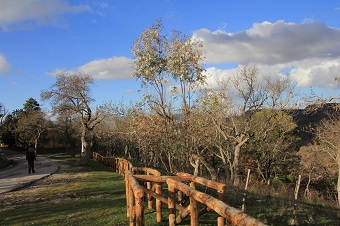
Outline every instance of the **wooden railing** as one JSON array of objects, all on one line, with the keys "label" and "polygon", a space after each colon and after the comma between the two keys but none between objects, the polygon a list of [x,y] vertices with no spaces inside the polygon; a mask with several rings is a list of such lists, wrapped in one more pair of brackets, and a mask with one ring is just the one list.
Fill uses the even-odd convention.
[{"label": "wooden railing", "polygon": [[[156,222],[162,222],[162,202],[168,206],[168,218],[170,226],[178,225],[186,218],[190,215],[190,222],[191,226],[195,226],[199,225],[199,217],[206,213],[212,211],[216,212],[218,216],[217,221],[217,226],[232,225],[266,225],[238,209],[234,208],[223,202],[224,195],[227,189],[226,184],[221,183],[192,175],[187,173],[177,173],[176,176],[161,176],[160,172],[154,169],[142,167],[133,167],[131,163],[123,158],[103,157],[97,153],[93,153],[93,158],[100,163],[114,170],[125,178],[126,188],[127,216],[129,218],[130,226],[144,226],[144,199],[147,198],[147,208],[153,209],[153,200],[156,200],[155,208],[156,210]],[[217,194],[217,198],[200,191],[196,190],[196,184],[202,185],[215,190]],[[167,186],[167,197],[162,197],[162,185]],[[199,209],[198,203],[202,203],[205,208]]]}]

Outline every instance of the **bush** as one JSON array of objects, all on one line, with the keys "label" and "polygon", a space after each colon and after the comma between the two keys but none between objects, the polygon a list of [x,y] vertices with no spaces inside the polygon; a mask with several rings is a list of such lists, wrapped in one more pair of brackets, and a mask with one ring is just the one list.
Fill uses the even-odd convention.
[{"label": "bush", "polygon": [[1,157],[0,158],[0,169],[1,169],[8,167],[11,163],[12,165],[13,161],[11,161],[5,158]]}]

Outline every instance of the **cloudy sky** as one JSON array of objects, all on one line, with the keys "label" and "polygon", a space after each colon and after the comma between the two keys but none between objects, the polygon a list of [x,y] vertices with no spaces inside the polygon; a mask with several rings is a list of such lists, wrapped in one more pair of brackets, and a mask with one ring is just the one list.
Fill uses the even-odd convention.
[{"label": "cloudy sky", "polygon": [[311,87],[320,94],[326,96],[339,94],[340,85],[334,82],[334,78],[340,75],[340,2],[329,0],[270,1],[224,0],[217,1],[189,0],[101,0],[0,0],[0,103],[4,104],[8,111],[22,108],[26,100],[32,97],[48,109],[48,104],[40,101],[40,92],[50,87],[55,81],[55,74],[66,71],[90,73],[95,79],[96,86],[93,90],[93,95],[98,103],[105,101],[131,101],[139,100],[140,83],[131,77],[130,65],[132,61],[131,47],[135,39],[147,28],[161,18],[166,32],[174,29],[203,40],[207,61],[206,68],[209,75],[209,82],[212,86],[216,80],[230,76],[238,65],[246,62],[257,65],[264,76],[288,76],[293,79],[301,90],[307,90]]}]

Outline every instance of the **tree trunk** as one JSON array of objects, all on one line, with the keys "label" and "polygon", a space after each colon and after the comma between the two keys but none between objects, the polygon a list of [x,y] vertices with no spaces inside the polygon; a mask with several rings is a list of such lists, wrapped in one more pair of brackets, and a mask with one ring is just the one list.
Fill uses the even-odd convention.
[{"label": "tree trunk", "polygon": [[87,147],[85,147],[85,151],[84,154],[78,162],[78,164],[83,165],[87,165],[89,162],[91,158],[91,149],[90,145],[87,145]]},{"label": "tree trunk", "polygon": [[216,181],[217,177],[217,173],[215,168],[207,161],[206,160],[205,158],[194,154],[194,155],[191,156],[196,159],[196,163],[198,160],[198,162],[200,161],[206,168],[209,172],[211,176],[211,180],[212,180]]},{"label": "tree trunk", "polygon": [[[223,150],[220,146],[219,148],[220,154],[219,158],[220,157],[223,163],[223,164],[225,171],[225,179],[226,181],[230,181],[231,177],[230,168],[231,168],[230,161],[229,157],[228,157],[225,156],[227,155],[225,155]],[[228,158],[228,161],[227,160],[227,159]]]},{"label": "tree trunk", "polygon": [[37,156],[37,150],[38,142],[38,138],[34,140],[34,146],[35,156]]},{"label": "tree trunk", "polygon": [[87,165],[89,162],[91,157],[91,153],[92,147],[94,143],[93,138],[89,141],[86,140],[86,132],[85,130],[82,134],[81,140],[82,142],[82,149],[83,151],[81,159],[78,162],[78,164],[83,165]]},{"label": "tree trunk", "polygon": [[240,183],[240,177],[239,179],[240,175],[239,164],[240,150],[240,146],[238,145],[236,145],[234,151],[234,157],[233,172],[234,170],[233,182],[234,186],[238,186]]},{"label": "tree trunk", "polygon": [[340,208],[340,162],[338,162],[338,168],[339,166],[338,175],[338,182],[337,186],[338,196],[338,204]]},{"label": "tree trunk", "polygon": [[234,148],[234,159],[233,164],[234,176],[233,183],[235,186],[239,186],[240,184],[240,174],[239,163],[241,147],[247,142],[249,138],[244,134],[242,134],[237,138],[238,142],[237,144]]},{"label": "tree trunk", "polygon": [[189,159],[190,165],[194,168],[194,172],[193,174],[194,176],[198,176],[199,168],[199,162],[200,160],[198,158],[194,159],[195,158],[191,158]]}]

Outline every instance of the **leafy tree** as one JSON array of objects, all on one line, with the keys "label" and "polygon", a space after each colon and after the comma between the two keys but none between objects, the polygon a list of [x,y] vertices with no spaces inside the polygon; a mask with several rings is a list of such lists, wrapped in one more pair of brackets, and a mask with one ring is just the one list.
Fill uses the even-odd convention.
[{"label": "leafy tree", "polygon": [[11,114],[7,114],[7,115],[4,120],[2,125],[1,126],[1,139],[4,144],[10,146],[14,146],[15,144],[15,129],[16,127],[17,119],[15,116],[14,112]]},{"label": "leafy tree", "polygon": [[255,170],[268,185],[274,177],[281,177],[285,178],[286,175],[292,172],[292,168],[297,165],[298,159],[296,153],[298,149],[297,145],[298,143],[297,130],[297,126],[293,119],[293,117],[282,111],[270,109],[266,109],[256,112],[251,123],[251,132],[254,134],[248,147],[253,150],[247,153],[252,154],[248,158],[253,158],[255,165]]},{"label": "leafy tree", "polygon": [[63,74],[59,74],[56,78],[56,82],[50,88],[50,90],[46,90],[41,93],[42,100],[51,100],[53,109],[54,112],[59,113],[70,112],[78,117],[81,129],[81,135],[80,139],[82,144],[83,152],[82,158],[79,160],[79,164],[88,164],[91,156],[92,148],[95,144],[96,140],[95,139],[94,129],[106,116],[103,106],[99,106],[94,113],[91,108],[91,103],[95,101],[91,96],[91,85],[93,85],[93,79],[90,75],[78,73],[79,74],[69,74],[65,73]]},{"label": "leafy tree", "polygon": [[168,168],[168,171],[174,172],[173,163],[177,156],[181,155],[182,161],[186,161],[191,155],[194,143],[191,142],[192,130],[190,133],[190,115],[196,87],[200,84],[204,83],[205,79],[203,73],[203,48],[200,42],[182,34],[181,32],[174,31],[167,35],[162,35],[163,29],[161,21],[159,21],[151,27],[144,30],[140,37],[138,37],[134,43],[132,50],[135,57],[133,66],[134,70],[134,77],[140,80],[145,91],[142,106],[147,108],[145,112],[136,109],[135,122],[136,134],[140,143],[140,149],[157,162],[162,162],[164,168]]},{"label": "leafy tree", "polygon": [[23,112],[27,113],[35,111],[41,111],[40,104],[33,98],[29,98],[25,103],[23,108]]},{"label": "leafy tree", "polygon": [[39,103],[34,99],[29,97],[24,104],[23,109],[18,109],[7,115],[3,123],[2,127],[2,131],[1,138],[5,144],[13,146],[13,145],[18,144],[27,147],[30,145],[34,145],[37,147],[39,139],[43,133],[46,129],[46,121],[40,107]]}]

